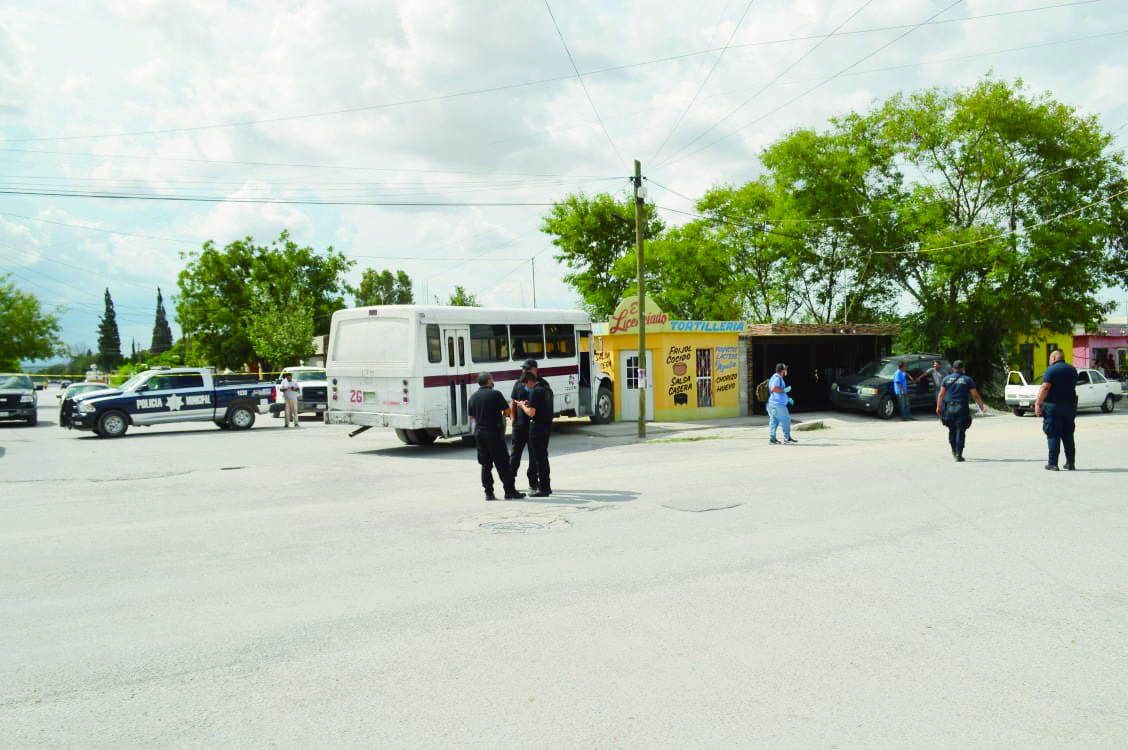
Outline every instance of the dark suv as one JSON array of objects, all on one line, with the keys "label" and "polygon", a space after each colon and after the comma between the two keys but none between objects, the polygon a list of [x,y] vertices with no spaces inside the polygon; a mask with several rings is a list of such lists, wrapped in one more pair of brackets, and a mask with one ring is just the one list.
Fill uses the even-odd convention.
[{"label": "dark suv", "polygon": [[37,426],[37,397],[35,385],[29,376],[24,374],[0,374],[0,420],[19,420],[26,421],[29,426]]},{"label": "dark suv", "polygon": [[940,360],[942,372],[946,375],[951,372],[950,363],[939,355],[928,353],[916,353],[883,357],[867,364],[856,374],[841,377],[831,385],[831,401],[839,409],[872,412],[887,420],[899,412],[899,405],[894,395],[893,378],[901,362],[905,362],[909,383],[908,391],[911,408],[927,408],[931,411],[935,409],[937,391],[931,376],[923,379],[918,383],[914,381],[932,367],[934,361]]}]

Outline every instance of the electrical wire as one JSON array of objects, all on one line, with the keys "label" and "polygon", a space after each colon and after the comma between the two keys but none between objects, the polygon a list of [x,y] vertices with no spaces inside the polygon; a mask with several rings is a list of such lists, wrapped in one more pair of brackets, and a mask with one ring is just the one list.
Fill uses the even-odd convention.
[{"label": "electrical wire", "polygon": [[882,45],[835,74],[805,91],[799,95],[730,133],[707,144],[698,149],[679,158],[672,158],[657,167],[662,168],[683,160],[715,145],[801,99],[827,83],[833,80],[909,35],[930,21],[941,15],[957,5],[964,0],[955,0],[939,11],[888,42]]},{"label": "electrical wire", "polygon": [[829,39],[836,35],[842,28],[866,8],[874,0],[865,0],[860,6],[828,34],[822,37],[802,55],[796,59],[764,86],[734,109],[727,115],[702,132],[696,137],[685,144],[675,152],[674,157],[683,150],[691,146],[730,118],[757,98],[764,91],[776,84],[780,79],[813,53]]},{"label": "electrical wire", "polygon": [[565,39],[556,20],[548,0],[544,0],[546,8],[566,53],[569,61],[591,107],[613,151],[625,169],[628,165],[619,152],[596,107],[584,80],[578,69]]},{"label": "electrical wire", "polygon": [[697,99],[704,87],[723,58],[725,52],[729,47],[755,0],[749,0],[742,15],[735,25],[724,46],[710,68],[708,73],[699,85],[690,101],[685,105],[670,131],[651,157],[650,162],[655,162],[667,143],[674,134]]}]

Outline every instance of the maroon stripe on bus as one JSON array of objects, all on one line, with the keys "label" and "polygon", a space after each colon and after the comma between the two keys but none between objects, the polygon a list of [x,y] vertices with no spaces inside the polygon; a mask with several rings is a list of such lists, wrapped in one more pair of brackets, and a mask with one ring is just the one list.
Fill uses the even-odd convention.
[{"label": "maroon stripe on bus", "polygon": [[[477,380],[477,372],[466,374],[449,374],[424,376],[423,382],[424,388],[437,387],[445,387],[452,383],[459,384],[475,384]],[[578,365],[550,367],[538,368],[538,374],[542,377],[578,374]],[[496,383],[520,378],[523,370],[490,371]]]}]

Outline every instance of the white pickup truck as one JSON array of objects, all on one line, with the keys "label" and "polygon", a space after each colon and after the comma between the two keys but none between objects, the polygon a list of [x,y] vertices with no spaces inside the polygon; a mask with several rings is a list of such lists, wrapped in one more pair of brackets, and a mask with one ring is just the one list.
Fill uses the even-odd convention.
[{"label": "white pickup truck", "polygon": [[[1123,398],[1122,384],[1118,381],[1108,379],[1097,370],[1079,368],[1076,389],[1078,409],[1099,408],[1106,413],[1113,412],[1116,403]],[[1028,411],[1033,411],[1041,383],[1028,384],[1023,373],[1010,370],[1005,388],[1005,399],[1007,407],[1013,411],[1016,416],[1022,416]]]}]

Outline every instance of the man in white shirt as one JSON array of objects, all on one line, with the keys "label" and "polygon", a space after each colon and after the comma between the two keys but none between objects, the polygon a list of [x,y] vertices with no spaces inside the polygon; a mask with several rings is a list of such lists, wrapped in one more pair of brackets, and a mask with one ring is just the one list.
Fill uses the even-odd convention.
[{"label": "man in white shirt", "polygon": [[292,419],[294,428],[299,427],[298,416],[298,402],[300,394],[300,387],[292,378],[292,374],[287,372],[283,375],[283,379],[278,388],[283,393],[285,408],[285,427],[289,427]]}]

